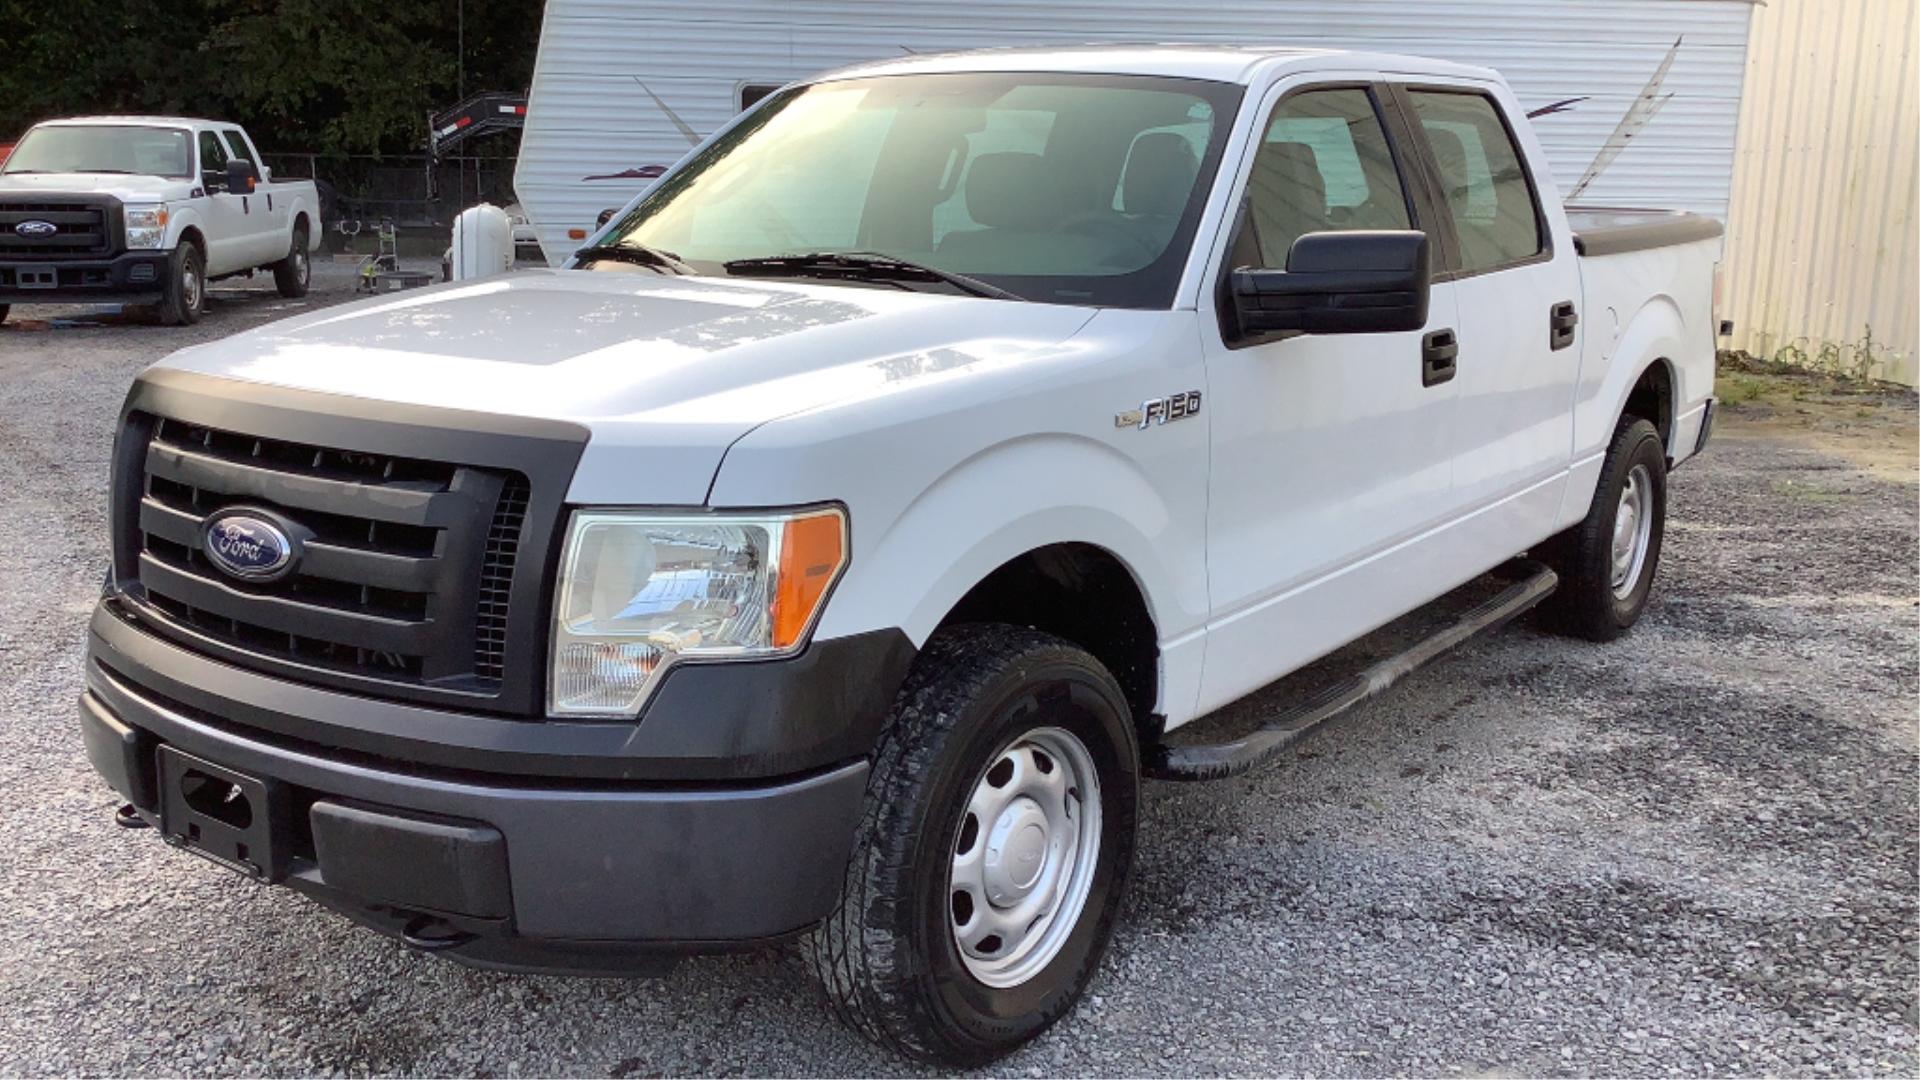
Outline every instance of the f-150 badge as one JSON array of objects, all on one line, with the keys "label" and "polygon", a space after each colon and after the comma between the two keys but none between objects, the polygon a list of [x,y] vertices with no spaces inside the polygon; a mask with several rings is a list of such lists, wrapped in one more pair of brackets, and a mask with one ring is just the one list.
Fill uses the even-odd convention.
[{"label": "f-150 badge", "polygon": [[1194,390],[1145,401],[1140,407],[1115,414],[1115,427],[1143,430],[1156,423],[1164,424],[1170,421],[1188,418],[1198,414],[1201,406],[1201,391]]}]

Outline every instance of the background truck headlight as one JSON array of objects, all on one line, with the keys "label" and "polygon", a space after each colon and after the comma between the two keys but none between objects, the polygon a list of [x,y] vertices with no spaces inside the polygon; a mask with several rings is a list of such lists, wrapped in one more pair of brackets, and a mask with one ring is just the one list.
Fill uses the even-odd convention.
[{"label": "background truck headlight", "polygon": [[162,246],[168,220],[168,208],[163,204],[151,205],[130,205],[125,208],[126,245],[130,249],[154,249]]},{"label": "background truck headlight", "polygon": [[780,513],[663,515],[644,512],[581,510],[571,516],[554,604],[554,628],[548,688],[548,711],[552,717],[634,717],[667,670],[678,661],[777,657],[801,650],[828,594],[847,562],[847,521],[843,510],[827,508]]}]

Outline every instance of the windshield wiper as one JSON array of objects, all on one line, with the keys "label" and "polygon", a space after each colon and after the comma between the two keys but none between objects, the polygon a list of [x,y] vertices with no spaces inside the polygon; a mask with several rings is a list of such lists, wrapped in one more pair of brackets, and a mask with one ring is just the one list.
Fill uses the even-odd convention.
[{"label": "windshield wiper", "polygon": [[978,279],[879,253],[822,251],[810,253],[733,260],[723,264],[728,273],[738,276],[797,276],[898,283],[907,282],[938,282],[972,296],[1005,300],[1021,300],[1017,295]]},{"label": "windshield wiper", "polygon": [[624,262],[667,271],[677,275],[697,273],[696,269],[674,253],[634,243],[613,243],[582,247],[574,252],[574,259],[581,261],[609,260]]}]

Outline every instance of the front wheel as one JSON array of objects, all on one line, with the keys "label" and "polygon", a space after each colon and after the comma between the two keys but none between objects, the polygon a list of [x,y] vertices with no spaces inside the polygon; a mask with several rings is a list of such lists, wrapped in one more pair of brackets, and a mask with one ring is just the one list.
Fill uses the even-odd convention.
[{"label": "front wheel", "polygon": [[1010,626],[979,625],[945,629],[931,639],[902,690],[873,764],[862,821],[837,912],[812,937],[811,960],[836,1012],[846,1023],[883,1046],[927,1062],[956,1066],[980,1065],[1013,1050],[1043,1031],[1074,1005],[1097,969],[1111,933],[1133,849],[1138,783],[1138,746],[1126,698],[1109,672],[1092,655],[1052,635]]},{"label": "front wheel", "polygon": [[294,229],[290,253],[279,262],[273,265],[273,276],[280,295],[289,298],[298,298],[307,295],[310,282],[311,268],[308,233],[303,225]]},{"label": "front wheel", "polygon": [[1622,421],[1605,457],[1595,497],[1586,519],[1551,540],[1539,554],[1560,576],[1560,585],[1543,606],[1543,612],[1557,629],[1593,641],[1613,640],[1631,628],[1645,611],[1662,548],[1667,492],[1664,448],[1656,428],[1648,421],[1630,418]]},{"label": "front wheel", "polygon": [[168,277],[158,309],[163,322],[169,325],[190,325],[198,322],[205,308],[206,279],[204,259],[197,246],[183,240],[172,254],[168,263]]}]

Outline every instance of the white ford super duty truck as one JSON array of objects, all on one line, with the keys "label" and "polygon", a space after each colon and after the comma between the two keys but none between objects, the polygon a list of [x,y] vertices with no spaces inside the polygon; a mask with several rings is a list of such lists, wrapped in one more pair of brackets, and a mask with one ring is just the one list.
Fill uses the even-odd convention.
[{"label": "white ford super duty truck", "polygon": [[[804,939],[835,1007],[861,1032],[926,1060],[978,1063],[1022,1043],[1069,1009],[1099,966],[1131,862],[1141,778],[1206,779],[1244,770],[1446,646],[1533,606],[1570,633],[1606,640],[1641,616],[1660,556],[1668,470],[1700,450],[1712,412],[1716,223],[1660,211],[1568,214],[1515,98],[1494,72],[1384,54],[1132,46],[917,57],[825,75],[775,94],[713,137],[601,230],[568,267],[469,281],[317,312],[177,353],[139,377],[126,403],[114,461],[111,574],[92,622],[81,718],[91,762],[126,802],[118,817],[262,881],[286,884],[375,929],[476,966],[561,971],[645,970],[685,953]],[[1329,665],[1254,730],[1216,730],[1219,707],[1289,674],[1288,686]]]},{"label": "white ford super duty truck", "polygon": [[156,305],[168,324],[197,322],[205,307],[207,281],[269,269],[282,296],[304,296],[310,278],[309,258],[320,237],[319,202],[314,183],[307,180],[273,181],[248,134],[232,123],[176,117],[114,116],[47,121],[28,129],[0,170],[0,321],[13,303],[127,303]]}]

